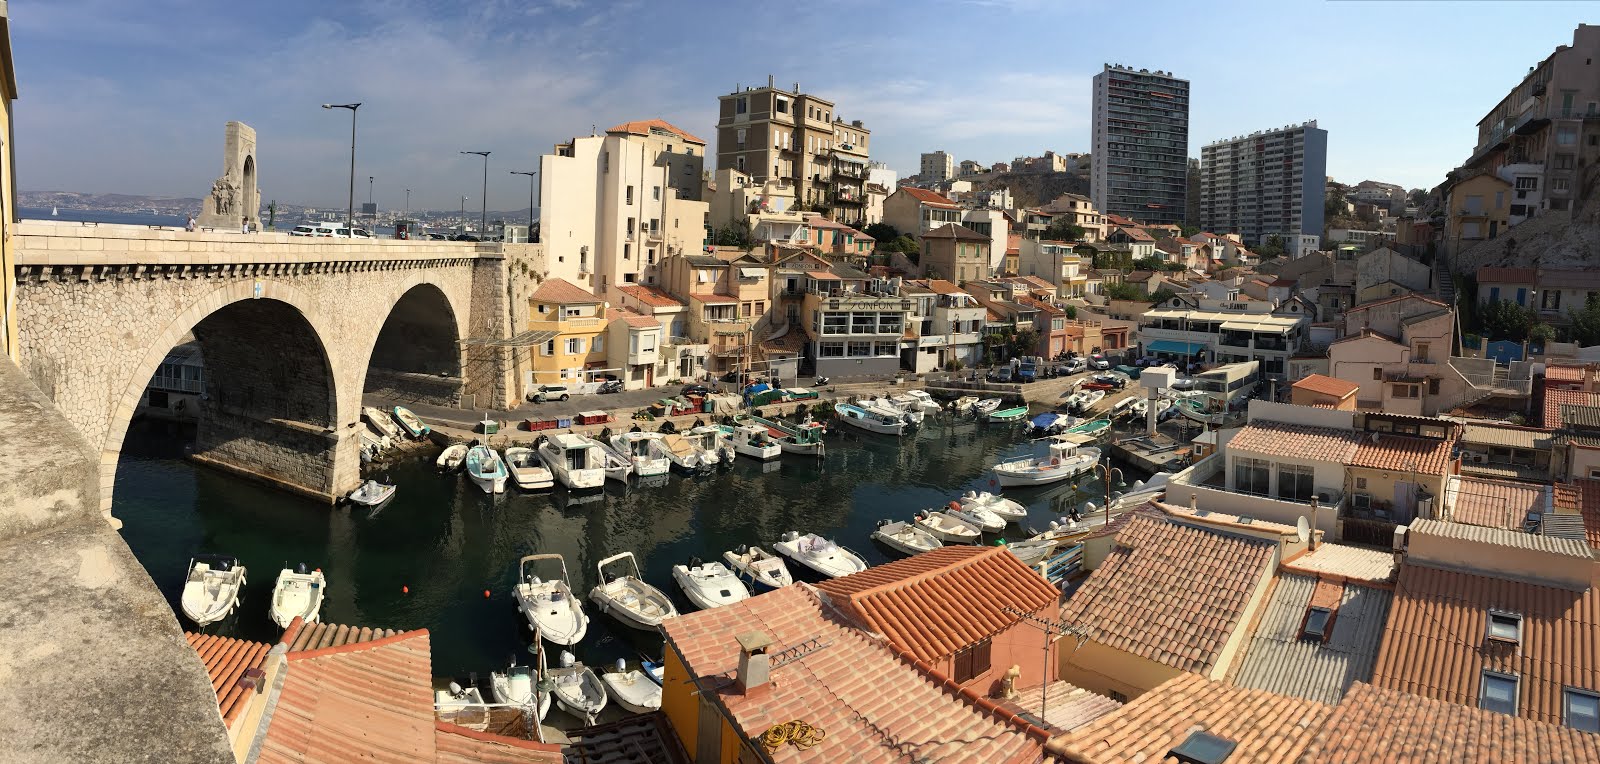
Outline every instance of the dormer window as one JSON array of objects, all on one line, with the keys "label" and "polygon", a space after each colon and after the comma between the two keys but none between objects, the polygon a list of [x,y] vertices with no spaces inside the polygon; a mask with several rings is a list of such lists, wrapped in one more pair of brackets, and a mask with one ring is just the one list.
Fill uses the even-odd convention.
[{"label": "dormer window", "polygon": [[1322,607],[1311,607],[1308,612],[1302,634],[1304,639],[1321,642],[1326,641],[1328,625],[1332,617],[1332,610]]},{"label": "dormer window", "polygon": [[1521,638],[1522,615],[1500,611],[1490,611],[1487,616],[1487,637],[1490,639],[1520,644]]}]

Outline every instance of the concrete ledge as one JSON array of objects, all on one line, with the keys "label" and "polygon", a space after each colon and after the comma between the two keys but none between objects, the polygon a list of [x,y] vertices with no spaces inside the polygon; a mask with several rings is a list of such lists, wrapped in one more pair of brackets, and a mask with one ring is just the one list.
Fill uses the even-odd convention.
[{"label": "concrete ledge", "polygon": [[189,455],[190,460],[209,468],[215,469],[248,479],[294,494],[317,501],[331,504],[337,501],[340,497],[321,490],[301,485],[255,471],[248,468],[199,453]]}]

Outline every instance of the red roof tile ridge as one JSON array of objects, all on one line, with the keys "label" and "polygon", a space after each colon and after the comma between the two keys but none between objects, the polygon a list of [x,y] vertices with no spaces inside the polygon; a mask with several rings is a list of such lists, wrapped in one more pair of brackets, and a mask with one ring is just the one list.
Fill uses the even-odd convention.
[{"label": "red roof tile ridge", "polygon": [[517,738],[479,731],[446,722],[435,720],[435,732],[460,736],[484,742],[542,752],[559,752],[563,749],[559,745]]},{"label": "red roof tile ridge", "polygon": [[306,622],[302,616],[296,616],[285,630],[282,636],[277,643],[283,645],[287,648],[292,645],[302,629],[306,626]]},{"label": "red roof tile ridge", "polygon": [[353,642],[297,652],[288,653],[287,657],[292,661],[300,661],[345,653],[359,652],[382,647],[420,637],[425,638],[430,634],[426,628],[409,631],[402,631],[390,636],[363,642]]}]

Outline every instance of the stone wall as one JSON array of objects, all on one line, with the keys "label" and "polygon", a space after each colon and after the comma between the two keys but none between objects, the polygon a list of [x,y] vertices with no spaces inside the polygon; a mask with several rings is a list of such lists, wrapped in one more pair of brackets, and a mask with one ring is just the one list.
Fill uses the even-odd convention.
[{"label": "stone wall", "polygon": [[413,403],[447,407],[457,407],[462,405],[462,378],[455,377],[401,372],[372,366],[367,372],[365,392],[389,400],[405,403]]}]

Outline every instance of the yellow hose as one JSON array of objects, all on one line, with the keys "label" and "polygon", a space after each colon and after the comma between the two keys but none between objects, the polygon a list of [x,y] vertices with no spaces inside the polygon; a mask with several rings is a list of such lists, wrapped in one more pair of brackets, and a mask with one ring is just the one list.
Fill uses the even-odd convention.
[{"label": "yellow hose", "polygon": [[793,744],[797,748],[803,750],[811,747],[822,741],[826,736],[826,731],[799,720],[794,720],[775,725],[760,736],[759,741],[768,753],[773,753],[785,743]]}]

